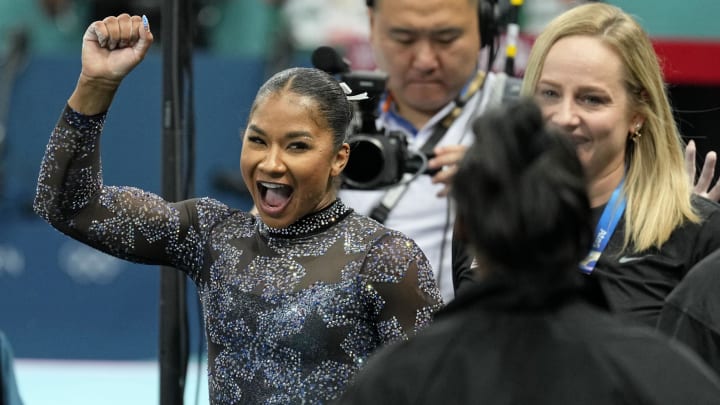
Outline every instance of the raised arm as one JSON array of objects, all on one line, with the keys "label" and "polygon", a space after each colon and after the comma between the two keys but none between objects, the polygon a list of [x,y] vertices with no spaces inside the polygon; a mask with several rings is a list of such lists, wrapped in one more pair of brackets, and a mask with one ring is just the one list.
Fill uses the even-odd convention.
[{"label": "raised arm", "polygon": [[152,35],[140,16],[125,15],[110,17],[92,24],[83,36],[82,71],[76,87],[51,136],[41,165],[34,205],[35,211],[60,231],[84,243],[124,259],[145,263],[171,265],[187,271],[198,270],[201,266],[205,234],[213,222],[229,214],[227,207],[211,200],[194,200],[171,204],[158,196],[132,187],[112,187],[103,185],[99,141],[107,110],[121,81],[144,57],[152,41]]}]

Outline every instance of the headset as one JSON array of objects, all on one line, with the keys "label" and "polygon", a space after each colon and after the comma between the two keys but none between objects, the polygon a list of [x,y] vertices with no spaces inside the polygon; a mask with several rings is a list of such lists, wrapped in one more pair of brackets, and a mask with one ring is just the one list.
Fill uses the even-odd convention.
[{"label": "headset", "polygon": [[[493,52],[500,34],[500,24],[497,11],[497,4],[498,0],[479,0],[478,15],[478,21],[480,33],[481,45],[481,49],[490,46],[491,52]],[[374,7],[375,0],[366,0],[366,5],[370,8]]]}]

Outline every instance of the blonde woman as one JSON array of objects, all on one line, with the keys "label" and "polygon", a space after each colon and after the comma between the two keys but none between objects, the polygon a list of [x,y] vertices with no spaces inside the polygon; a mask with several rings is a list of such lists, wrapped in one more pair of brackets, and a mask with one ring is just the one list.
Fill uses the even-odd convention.
[{"label": "blonde woman", "polygon": [[555,18],[539,36],[530,53],[522,91],[538,100],[546,120],[566,134],[574,141],[587,178],[590,201],[597,224],[594,244],[581,269],[599,280],[612,308],[635,319],[654,326],[664,299],[695,263],[720,246],[720,221],[717,204],[692,194],[692,185],[688,182],[684,164],[683,143],[674,120],[657,57],[646,32],[631,16],[614,6],[598,3],[575,7]]},{"label": "blonde woman", "polygon": [[[574,141],[588,180],[588,190],[596,227],[595,244],[581,265],[581,270],[599,280],[613,310],[654,327],[664,299],[694,264],[720,246],[718,204],[701,197],[716,198],[717,187],[709,190],[705,179],[713,168],[705,166],[694,191],[687,177],[695,175],[693,166],[685,167],[683,159],[683,143],[674,120],[657,58],[647,34],[633,18],[615,6],[599,3],[592,3],[573,8],[555,18],[538,37],[529,56],[522,92],[539,102],[545,119],[565,133]],[[457,292],[474,283],[471,259],[460,242],[453,241],[453,281]],[[687,161],[694,161],[694,148],[689,144]]]}]

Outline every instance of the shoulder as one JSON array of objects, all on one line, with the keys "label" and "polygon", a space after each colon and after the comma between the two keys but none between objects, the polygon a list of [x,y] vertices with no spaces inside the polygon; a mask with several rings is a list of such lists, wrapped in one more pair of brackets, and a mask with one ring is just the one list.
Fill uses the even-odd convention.
[{"label": "shoulder", "polygon": [[703,257],[719,248],[720,248],[720,204],[702,197],[694,195],[691,200],[693,207],[700,217],[700,223],[686,224],[677,230],[680,237],[689,237],[692,241],[692,251],[696,252],[695,263]]},{"label": "shoulder", "polygon": [[212,228],[219,224],[227,221],[231,219],[251,223],[255,222],[254,216],[246,212],[231,208],[225,204],[215,199],[207,197],[192,199],[176,205],[177,209],[187,209],[195,212],[190,214],[196,217],[196,221],[201,229],[207,229]]},{"label": "shoulder", "polygon": [[360,230],[360,234],[366,236],[374,244],[381,243],[390,243],[394,242],[401,243],[407,243],[411,245],[415,245],[415,242],[402,232],[389,228],[373,219],[363,215],[353,212],[347,217],[346,222],[347,226]]},{"label": "shoulder", "polygon": [[363,245],[367,255],[365,261],[375,273],[393,273],[402,268],[406,268],[409,263],[413,262],[424,271],[430,271],[431,267],[427,257],[414,240],[403,233],[386,227],[374,220],[364,216],[353,213],[347,220],[352,228],[347,230],[347,238],[350,243],[358,246]]},{"label": "shoulder", "polygon": [[703,197],[698,196],[693,194],[691,198],[691,202],[694,209],[696,210],[703,220],[706,220],[712,218],[716,221],[720,221],[720,213],[720,204]]},{"label": "shoulder", "polygon": [[716,249],[720,247],[720,204],[694,194],[691,198],[692,207],[701,219],[697,223],[687,221],[683,224],[675,229],[666,243],[666,245],[685,245],[691,243],[687,247],[688,251],[700,252],[700,256],[695,258],[695,262]]}]

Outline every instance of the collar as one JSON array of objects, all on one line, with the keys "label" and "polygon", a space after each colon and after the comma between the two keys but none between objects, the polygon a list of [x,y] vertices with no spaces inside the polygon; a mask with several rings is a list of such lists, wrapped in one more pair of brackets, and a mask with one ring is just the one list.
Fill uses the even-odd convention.
[{"label": "collar", "polygon": [[[440,122],[447,128],[461,113],[462,109],[469,100],[484,87],[486,75],[484,71],[478,70],[475,75],[468,80],[457,96],[434,115],[425,126],[432,126]],[[393,121],[415,137],[420,130],[403,117],[398,110],[392,92],[386,90],[383,94],[378,107],[378,112],[381,119]]]},{"label": "collar", "polygon": [[258,221],[260,233],[267,236],[291,238],[308,236],[316,234],[328,229],[349,215],[353,210],[345,205],[340,199],[336,199],[333,203],[319,211],[306,215],[287,227],[283,228],[277,228],[269,227],[261,221]]}]

